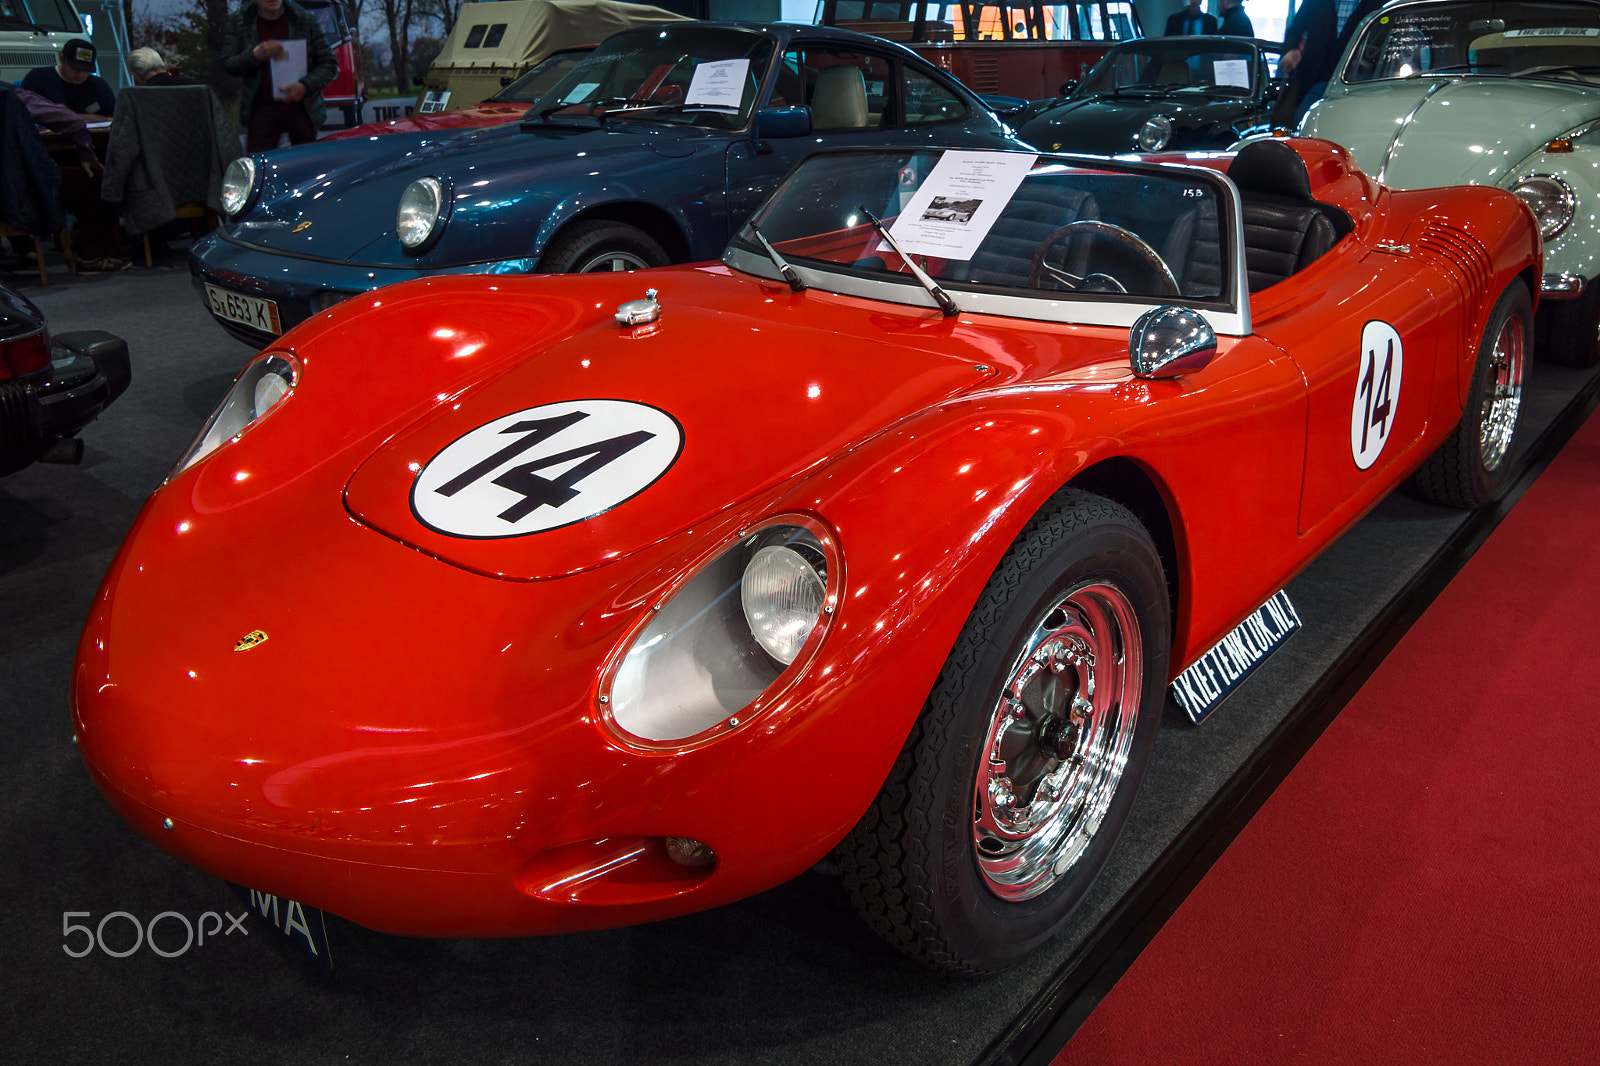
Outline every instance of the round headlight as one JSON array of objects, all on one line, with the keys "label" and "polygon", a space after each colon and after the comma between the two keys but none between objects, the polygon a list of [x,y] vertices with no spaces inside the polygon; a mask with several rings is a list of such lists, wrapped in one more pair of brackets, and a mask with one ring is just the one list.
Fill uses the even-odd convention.
[{"label": "round headlight", "polygon": [[1576,195],[1570,186],[1560,178],[1546,175],[1533,175],[1516,183],[1511,189],[1534,213],[1542,237],[1547,240],[1556,236],[1572,221],[1576,206]]},{"label": "round headlight", "polygon": [[803,670],[805,648],[829,617],[829,595],[837,596],[840,569],[834,549],[807,525],[783,523],[766,526],[732,544],[683,583],[631,638],[603,695],[615,725],[631,738],[654,743],[675,743],[697,737],[721,723],[735,725],[743,711],[792,671]]},{"label": "round headlight", "polygon": [[242,371],[228,394],[212,415],[192,446],[174,469],[174,475],[184,470],[242,433],[286,398],[296,385],[298,375],[295,364],[282,355],[268,354],[256,359]]},{"label": "round headlight", "polygon": [[258,172],[254,157],[242,156],[232,161],[227,167],[221,184],[220,201],[223,211],[230,216],[236,216],[249,206],[255,190]]},{"label": "round headlight", "polygon": [[821,617],[826,595],[825,564],[815,550],[801,551],[785,545],[769,545],[758,550],[746,566],[741,587],[741,601],[752,635],[765,651],[785,666],[791,664]]},{"label": "round headlight", "polygon": [[1173,130],[1172,121],[1162,116],[1151,116],[1141,127],[1135,137],[1135,148],[1142,152],[1152,152],[1161,150],[1169,143]]},{"label": "round headlight", "polygon": [[436,233],[444,205],[443,187],[437,178],[430,176],[413,181],[402,193],[397,212],[397,233],[403,246],[410,250],[421,250]]}]

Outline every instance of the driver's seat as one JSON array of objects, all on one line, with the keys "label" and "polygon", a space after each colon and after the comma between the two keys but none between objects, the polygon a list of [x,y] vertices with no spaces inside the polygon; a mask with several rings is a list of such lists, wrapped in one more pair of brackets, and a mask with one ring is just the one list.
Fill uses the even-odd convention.
[{"label": "driver's seat", "polygon": [[1354,227],[1346,212],[1313,199],[1305,162],[1291,146],[1275,139],[1249,143],[1239,151],[1226,173],[1240,192],[1249,290],[1253,293],[1289,278],[1316,260]]}]

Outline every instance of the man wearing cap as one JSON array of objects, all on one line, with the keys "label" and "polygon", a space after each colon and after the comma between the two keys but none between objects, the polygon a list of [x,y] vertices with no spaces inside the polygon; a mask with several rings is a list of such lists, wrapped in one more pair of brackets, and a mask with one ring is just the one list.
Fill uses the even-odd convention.
[{"label": "man wearing cap", "polygon": [[[240,121],[246,128],[246,151],[255,152],[276,148],[281,134],[288,133],[291,145],[314,141],[327,113],[320,90],[338,75],[338,64],[315,15],[290,0],[251,0],[230,15],[225,38],[222,69],[242,79]],[[284,41],[304,40],[304,65],[297,80],[274,86],[273,61],[285,55]]]},{"label": "man wearing cap", "polygon": [[22,80],[21,87],[66,107],[87,119],[109,119],[113,113],[115,100],[114,92],[105,79],[95,74],[96,48],[89,40],[74,37],[64,45],[54,66],[34,68]]}]

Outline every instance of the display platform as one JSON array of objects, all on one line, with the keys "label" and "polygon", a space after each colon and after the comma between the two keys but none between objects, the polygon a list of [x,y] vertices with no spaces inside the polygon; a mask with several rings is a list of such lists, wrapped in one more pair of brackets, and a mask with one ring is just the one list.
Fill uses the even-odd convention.
[{"label": "display platform", "polygon": [[[431,941],[386,937],[335,919],[328,928],[335,967],[323,972],[256,922],[233,922],[246,908],[226,885],[155,850],[121,822],[92,786],[72,747],[66,695],[77,634],[100,578],[145,496],[158,485],[251,352],[212,324],[177,262],[168,268],[21,286],[59,329],[105,328],[129,339],[135,378],[126,396],[84,435],[88,454],[82,467],[37,466],[0,480],[0,760],[0,837],[8,860],[0,871],[0,935],[8,948],[0,995],[9,1008],[0,1053],[9,1061],[186,1062],[949,1063],[1045,1061],[1150,928],[1204,865],[1309,731],[1363,675],[1362,660],[1486,519],[1395,496],[1385,501],[1289,587],[1304,627],[1200,727],[1171,705],[1136,811],[1105,872],[1065,933],[1012,972],[978,981],[930,974],[882,945],[855,917],[833,871],[825,865],[760,896],[715,911],[635,928],[558,938],[499,941]],[[1594,374],[1533,365],[1519,447],[1525,459],[1574,404],[1591,404]],[[185,927],[207,930],[204,942],[185,942]]]}]

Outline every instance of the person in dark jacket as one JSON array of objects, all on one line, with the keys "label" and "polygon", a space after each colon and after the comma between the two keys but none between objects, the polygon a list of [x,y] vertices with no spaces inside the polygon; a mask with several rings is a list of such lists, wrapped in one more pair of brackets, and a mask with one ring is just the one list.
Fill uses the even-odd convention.
[{"label": "person in dark jacket", "polygon": [[95,73],[97,50],[90,41],[78,37],[68,41],[61,50],[54,66],[33,68],[24,77],[19,87],[36,93],[87,118],[109,119],[114,111],[115,95],[108,82]]},{"label": "person in dark jacket", "polygon": [[1381,6],[1386,0],[1306,0],[1289,25],[1284,42],[1285,52],[1279,66],[1279,74],[1289,79],[1285,90],[1274,104],[1270,120],[1274,126],[1294,127],[1313,103],[1320,98],[1355,30],[1367,15]]},{"label": "person in dark jacket", "polygon": [[[291,0],[251,0],[230,15],[221,62],[225,71],[243,79],[239,119],[247,129],[246,150],[253,153],[276,147],[281,135],[287,132],[291,145],[314,141],[327,113],[320,91],[338,75],[337,62],[315,15]],[[273,89],[272,60],[284,54],[284,40],[304,40],[306,57],[305,70],[298,80]]]},{"label": "person in dark jacket", "polygon": [[19,95],[8,82],[0,81],[0,161],[0,220],[30,234],[43,237],[55,234],[62,228],[64,220],[59,196],[60,172],[44,146],[36,125]]},{"label": "person in dark jacket", "polygon": [[1216,18],[1202,10],[1201,0],[1187,0],[1186,6],[1170,16],[1165,24],[1165,36],[1196,35],[1210,35],[1218,32],[1218,24]]},{"label": "person in dark jacket", "polygon": [[1243,0],[1219,0],[1219,9],[1221,16],[1218,32],[1223,35],[1253,38],[1255,34],[1252,22],[1243,8]]}]

